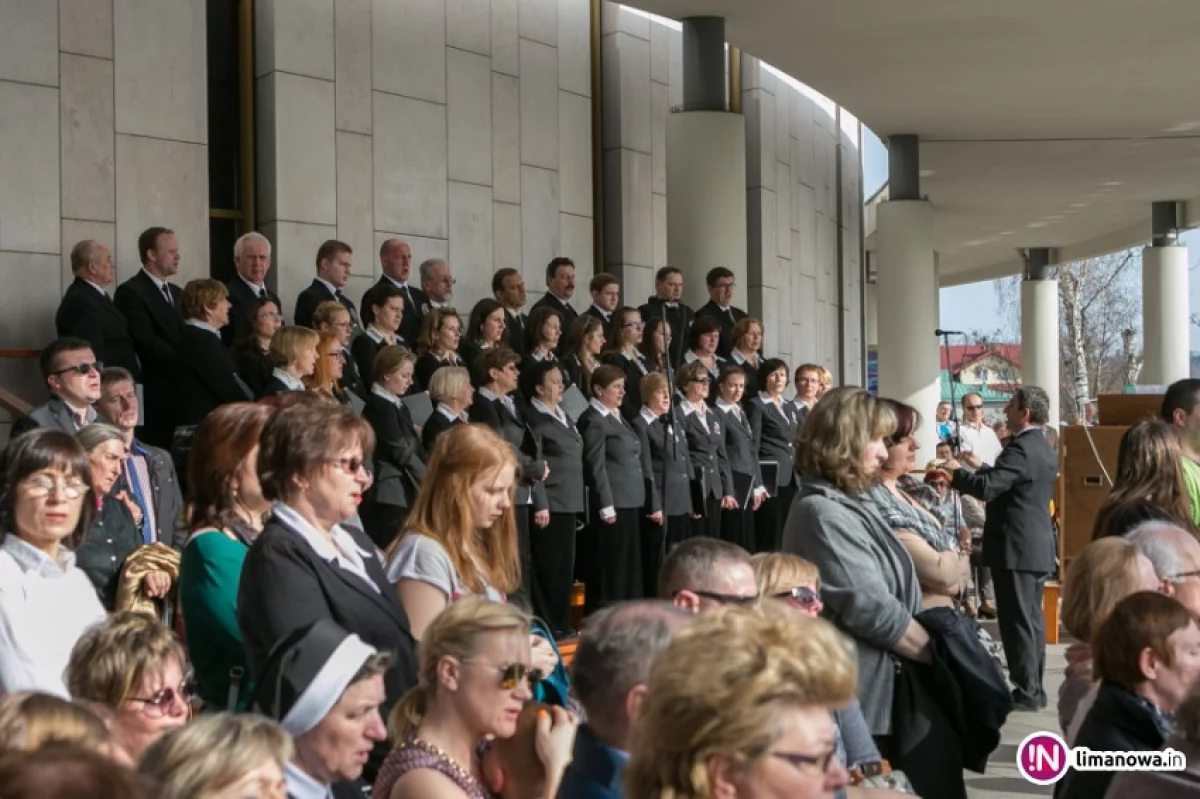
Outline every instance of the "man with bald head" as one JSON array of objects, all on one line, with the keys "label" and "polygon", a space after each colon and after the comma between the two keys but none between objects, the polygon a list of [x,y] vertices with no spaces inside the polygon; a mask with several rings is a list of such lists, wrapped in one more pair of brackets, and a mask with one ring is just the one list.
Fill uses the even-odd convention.
[{"label": "man with bald head", "polygon": [[[417,342],[424,313],[422,309],[428,304],[428,298],[422,290],[409,285],[412,266],[412,249],[407,242],[399,238],[391,238],[382,243],[379,254],[382,275],[375,286],[390,285],[400,290],[403,296],[404,305],[399,333],[403,340],[412,344]],[[364,313],[364,324],[371,324],[374,318],[367,318],[370,314],[370,303],[365,295],[361,306]]]},{"label": "man with bald head", "polygon": [[71,269],[75,279],[65,292],[55,317],[58,338],[75,337],[90,343],[96,361],[108,366],[119,366],[130,371],[136,380],[140,379],[141,369],[127,320],[105,291],[106,287],[114,282],[116,272],[110,248],[96,240],[83,240],[74,245],[70,254]]},{"label": "man with bald head", "polygon": [[1161,583],[1162,592],[1176,599],[1194,614],[1200,615],[1200,543],[1192,533],[1169,522],[1159,521],[1148,521],[1140,524],[1124,536],[1129,541],[1152,563]]}]

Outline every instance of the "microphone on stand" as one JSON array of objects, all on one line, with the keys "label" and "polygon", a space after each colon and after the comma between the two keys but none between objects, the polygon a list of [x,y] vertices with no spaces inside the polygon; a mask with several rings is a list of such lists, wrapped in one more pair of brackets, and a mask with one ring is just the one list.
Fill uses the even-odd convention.
[{"label": "microphone on stand", "polygon": [[935,336],[942,337],[952,335],[965,335],[963,331],[945,330],[939,328],[935,330]]}]

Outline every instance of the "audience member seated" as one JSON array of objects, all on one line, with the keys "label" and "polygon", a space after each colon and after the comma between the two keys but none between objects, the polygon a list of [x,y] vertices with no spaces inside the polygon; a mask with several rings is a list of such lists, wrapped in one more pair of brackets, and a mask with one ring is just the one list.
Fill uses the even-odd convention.
[{"label": "audience member seated", "polygon": [[725,607],[702,615],[679,630],[652,668],[638,720],[633,729],[625,783],[629,799],[657,799],[668,796],[749,798],[771,796],[805,799],[829,796],[848,782],[847,772],[836,756],[836,730],[829,710],[846,705],[855,693],[855,665],[842,636],[827,622],[798,614],[777,603],[763,603],[753,607]]},{"label": "audience member seated", "polygon": [[425,474],[428,455],[420,441],[420,436],[412,421],[410,411],[401,400],[412,385],[415,355],[403,346],[387,346],[379,350],[372,371],[376,380],[366,397],[363,415],[373,429],[376,440],[374,455],[374,481],[366,496],[360,511],[366,531],[377,546],[385,550],[403,530],[405,520]]},{"label": "audience member seated", "polygon": [[[88,454],[91,495],[95,512],[91,519],[91,525],[78,544],[76,551],[77,564],[91,580],[104,606],[111,611],[115,606],[120,573],[127,557],[143,544],[141,528],[145,518],[141,510],[123,485],[118,486],[126,456],[124,437],[119,429],[108,424],[92,424],[80,431],[76,438]],[[146,584],[153,596],[165,596],[170,586],[169,578],[165,583],[156,576]]]},{"label": "audience member seated", "polygon": [[237,374],[257,397],[262,395],[267,382],[272,375],[274,367],[270,354],[271,341],[282,323],[282,317],[274,301],[268,298],[258,300],[249,308],[247,318],[248,324],[240,337],[234,341],[233,353]]},{"label": "audience member seated", "polygon": [[285,326],[278,329],[272,339],[270,347],[271,360],[275,365],[271,376],[265,383],[262,396],[273,396],[290,392],[301,392],[307,390],[302,379],[313,374],[318,358],[319,335],[309,328]]},{"label": "audience member seated", "polygon": [[[502,799],[557,799],[563,769],[571,758],[571,748],[576,736],[577,723],[567,711],[535,700],[524,703],[516,722],[516,730],[511,737],[493,739],[480,761],[483,781],[493,795]],[[540,752],[548,744],[558,748],[551,750],[556,762],[561,764],[556,774],[550,774]]]},{"label": "audience member seated", "polygon": [[114,282],[116,272],[110,248],[94,240],[83,240],[74,245],[70,254],[70,264],[74,279],[64,293],[55,316],[56,336],[61,337],[73,337],[86,341],[98,360],[108,365],[124,367],[140,379],[140,365],[127,320],[106,292],[106,287]]},{"label": "audience member seated", "polygon": [[424,424],[421,433],[423,446],[428,452],[432,453],[437,438],[443,433],[455,426],[469,423],[467,411],[472,404],[474,392],[467,368],[456,366],[448,366],[437,370],[429,381],[428,391],[431,402],[435,404],[434,411]]},{"label": "audience member seated", "polygon": [[[1150,751],[1159,749],[1170,733],[1170,720],[1200,675],[1200,632],[1193,614],[1175,600],[1154,592],[1139,592],[1122,599],[1100,625],[1093,640],[1094,668],[1100,683],[1098,693],[1079,730],[1074,746],[1099,751]],[[1055,790],[1059,799],[1090,799],[1104,796],[1116,772],[1069,770]]]},{"label": "audience member seated", "polygon": [[418,342],[419,353],[414,372],[417,390],[430,390],[432,377],[440,368],[466,366],[457,353],[461,338],[461,321],[454,308],[431,308],[424,317]]},{"label": "audience member seated", "polygon": [[1200,794],[1200,682],[1194,683],[1187,697],[1180,706],[1174,717],[1174,733],[1166,740],[1163,749],[1172,749],[1182,754],[1186,759],[1186,768],[1182,771],[1135,771],[1116,774],[1106,796],[1119,797],[1136,797],[1140,799],[1196,799]]},{"label": "audience member seated", "polygon": [[101,375],[103,364],[98,362],[89,343],[79,338],[58,338],[48,345],[39,354],[39,368],[52,398],[35,407],[26,415],[16,420],[11,427],[11,438],[15,439],[26,431],[41,427],[56,428],[72,435],[80,429],[98,420],[98,413],[92,406],[101,396]]},{"label": "audience member seated", "polygon": [[107,367],[101,375],[101,396],[95,406],[101,415],[122,431],[127,454],[123,466],[123,480],[146,520],[142,526],[143,538],[147,544],[159,541],[180,549],[183,543],[181,535],[183,502],[180,486],[170,454],[165,450],[141,442],[135,436],[139,415],[139,402],[135,384],[129,372],[121,367]]},{"label": "audience member seated", "polygon": [[[751,561],[761,597],[778,601],[812,618],[818,618],[823,607],[820,597],[820,575],[815,565],[797,556],[785,553],[761,553],[752,557]],[[848,706],[833,712],[837,733],[837,759],[848,768],[853,769],[880,761],[881,757],[868,728],[859,703],[856,697]]]},{"label": "audience member seated", "polygon": [[65,544],[77,540],[90,528],[92,513],[87,479],[89,468],[86,454],[80,444],[61,430],[44,429],[31,432],[9,444],[3,453],[3,484],[0,488],[0,694],[31,690],[68,697],[63,675],[73,646],[88,627],[105,619],[105,611],[88,576],[76,566],[76,557]]},{"label": "audience member seated", "polygon": [[368,291],[364,298],[363,316],[367,326],[363,335],[355,337],[351,343],[351,351],[364,389],[369,392],[376,379],[374,368],[375,359],[382,348],[397,345],[412,347],[416,342],[407,342],[398,335],[404,316],[404,295],[401,289],[388,282],[382,282]]},{"label": "audience member seated", "polygon": [[189,468],[190,500],[187,517],[188,536],[183,552],[179,585],[179,603],[197,684],[197,692],[206,710],[244,711],[251,689],[242,637],[237,621],[237,596],[243,565],[249,547],[261,529],[271,506],[263,497],[256,468],[259,448],[258,441],[271,410],[259,404],[233,403],[215,409],[198,427],[190,453]]},{"label": "audience member seated", "polygon": [[143,783],[129,770],[108,757],[77,745],[54,744],[32,753],[20,752],[0,754],[0,795],[7,799],[150,799],[156,795],[144,789]]},{"label": "audience member seated", "polygon": [[175,418],[180,427],[194,427],[213,409],[223,404],[253,399],[238,377],[234,359],[219,337],[221,329],[227,325],[230,305],[226,287],[215,279],[190,280],[184,288],[180,304],[185,325],[179,349],[181,406]]},{"label": "audience member seated", "polygon": [[283,769],[292,757],[293,747],[290,736],[275,722],[258,715],[217,714],[199,719],[161,738],[144,752],[137,769],[156,790],[157,799],[287,799]]},{"label": "audience member seated", "polygon": [[86,703],[107,725],[116,743],[134,761],[163,734],[187,724],[193,687],[185,671],[187,663],[183,649],[173,632],[151,617],[136,612],[118,612],[85,633],[73,649],[66,671],[67,686],[73,698]]},{"label": "audience member seated", "polygon": [[1200,542],[1192,532],[1169,522],[1149,521],[1139,525],[1123,537],[1138,547],[1139,551],[1150,560],[1159,579],[1159,590],[1181,602],[1192,613],[1200,616]]},{"label": "audience member seated", "polygon": [[669,552],[663,563],[658,586],[659,597],[695,615],[728,604],[736,605],[756,603],[760,596],[749,554],[738,546],[721,540],[704,538],[693,538],[681,543]]},{"label": "audience member seated", "polygon": [[565,799],[620,799],[625,796],[622,785],[625,767],[629,760],[632,730],[646,702],[651,669],[674,635],[690,617],[668,603],[656,601],[630,601],[603,609],[589,617],[586,629],[582,632],[572,665],[572,689],[586,712],[586,723],[580,726],[576,737],[573,758],[565,773],[559,795]]},{"label": "audience member seated", "polygon": [[357,326],[349,310],[339,302],[327,301],[319,305],[313,315],[313,329],[320,335],[332,335],[347,355],[339,381],[340,387],[360,398],[367,392],[353,360],[349,358],[351,343],[357,331]]},{"label": "audience member seated", "polygon": [[293,739],[295,753],[285,767],[286,794],[293,799],[359,799],[368,793],[367,784],[374,778],[375,754],[381,757],[388,734],[379,708],[386,698],[386,675],[395,660],[390,652],[378,650],[324,618],[291,631],[278,641],[263,668],[253,701],[253,709],[277,721]]},{"label": "audience member seated", "polygon": [[1066,648],[1065,678],[1058,691],[1058,714],[1060,726],[1068,742],[1073,741],[1084,716],[1094,700],[1093,654],[1091,644],[1100,626],[1120,600],[1134,592],[1159,590],[1159,582],[1152,563],[1129,541],[1114,537],[1091,542],[1071,561],[1064,580],[1062,595],[1062,625],[1075,641]]},{"label": "audience member seated", "polygon": [[[419,681],[394,710],[388,724],[396,734],[396,749],[388,756],[371,794],[386,799],[424,799],[431,796],[488,799],[490,794],[483,777],[478,747],[489,737],[508,738],[515,734],[519,715],[541,675],[531,664],[529,617],[513,606],[472,596],[448,607],[431,622],[422,641]],[[548,782],[557,783],[570,756],[570,744],[553,748],[551,762],[547,764]],[[555,727],[574,727],[574,722],[561,708],[554,708]]]},{"label": "audience member seated", "polygon": [[238,596],[238,622],[249,658],[250,676],[259,684],[273,646],[292,631],[308,627],[318,620],[330,620],[379,650],[394,652],[398,662],[386,677],[388,709],[416,681],[415,645],[405,610],[399,602],[366,535],[342,523],[356,516],[359,502],[370,478],[364,464],[374,440],[368,423],[343,406],[303,402],[281,409],[268,421],[261,436],[257,470],[264,498],[275,503],[272,514],[246,556]]},{"label": "audience member seated", "polygon": [[[101,719],[81,703],[44,693],[22,691],[8,694],[0,698],[0,752],[36,752],[44,747],[65,744],[78,746],[92,752],[116,759],[124,754],[113,742],[112,735]],[[127,760],[122,764],[132,764]]]},{"label": "audience member seated", "polygon": [[1124,535],[1143,521],[1164,521],[1191,529],[1192,510],[1184,480],[1179,439],[1170,426],[1160,420],[1145,420],[1131,427],[1122,436],[1118,451],[1117,468],[1112,489],[1096,514],[1092,540],[1111,535]]}]

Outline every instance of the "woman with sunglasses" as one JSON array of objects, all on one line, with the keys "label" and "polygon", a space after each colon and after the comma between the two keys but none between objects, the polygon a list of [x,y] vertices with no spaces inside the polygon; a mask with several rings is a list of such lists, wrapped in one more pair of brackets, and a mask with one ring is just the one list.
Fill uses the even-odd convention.
[{"label": "woman with sunglasses", "polygon": [[[766,599],[774,599],[811,618],[819,618],[823,605],[820,598],[820,573],[814,564],[798,556],[786,553],[760,553],[752,557],[751,561],[760,596]],[[854,699],[848,706],[833,712],[837,733],[837,759],[852,770],[865,764],[878,763],[881,757],[868,728],[858,700]]]},{"label": "woman with sunglasses", "polygon": [[45,428],[29,432],[11,442],[5,451],[0,496],[0,694],[34,690],[67,698],[63,675],[72,647],[87,628],[103,620],[106,614],[88,577],[77,566],[69,545],[90,528],[91,511],[87,455],[76,440],[60,430]]},{"label": "woman with sunglasses", "polygon": [[[516,732],[518,718],[542,674],[533,667],[529,643],[530,620],[523,612],[511,605],[491,601],[479,596],[464,599],[445,609],[430,624],[422,641],[419,682],[393,711],[388,726],[396,733],[396,748],[387,758],[373,787],[372,796],[382,799],[490,799],[481,764],[481,747],[488,738],[509,738]],[[538,746],[539,755],[546,752],[547,797],[553,796],[571,754],[566,746]],[[552,710],[559,745],[574,731],[575,720],[559,708]],[[539,730],[539,744],[550,742],[549,724]]]},{"label": "woman with sunglasses", "polygon": [[173,632],[151,617],[139,612],[117,612],[84,634],[73,649],[66,670],[67,686],[72,697],[87,704],[108,726],[116,742],[134,762],[140,758],[144,750],[169,731],[182,727],[190,719],[193,689],[183,648]]},{"label": "woman with sunglasses", "polygon": [[650,371],[650,365],[639,348],[644,338],[644,325],[639,311],[635,308],[623,306],[613,312],[605,350],[602,356],[602,362],[622,370],[624,376],[625,394],[620,406],[621,415],[627,421],[632,420],[639,412],[643,404],[640,394],[641,379]]}]

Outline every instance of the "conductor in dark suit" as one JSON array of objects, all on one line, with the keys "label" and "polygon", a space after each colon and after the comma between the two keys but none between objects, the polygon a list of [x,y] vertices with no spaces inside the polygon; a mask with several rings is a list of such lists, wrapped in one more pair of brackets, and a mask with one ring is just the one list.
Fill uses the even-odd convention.
[{"label": "conductor in dark suit", "polygon": [[732,329],[736,323],[748,315],[744,310],[732,306],[735,281],[733,272],[724,267],[715,267],[707,273],[706,280],[710,301],[696,311],[696,317],[709,316],[717,321],[721,329],[721,334],[717,352],[723,358],[728,359],[733,345],[732,338]]},{"label": "conductor in dark suit", "polygon": [[318,305],[326,301],[335,300],[345,306],[350,315],[352,328],[355,333],[361,330],[361,323],[355,304],[342,291],[349,278],[352,265],[353,252],[349,245],[337,240],[328,240],[319,247],[316,257],[317,274],[310,286],[300,293],[296,302],[295,325],[313,328],[313,315]]},{"label": "conductor in dark suit", "polygon": [[1013,698],[1018,709],[1033,710],[1044,708],[1047,700],[1043,685],[1045,661],[1045,634],[1042,600],[1046,578],[1055,571],[1056,557],[1050,509],[1057,472],[1057,459],[1041,428],[1048,422],[1050,402],[1046,391],[1036,385],[1017,388],[1005,409],[1005,417],[1013,438],[992,466],[973,472],[953,464],[953,489],[987,502],[982,555],[984,564],[991,569],[995,588],[999,628],[1014,689]]},{"label": "conductor in dark suit", "polygon": [[234,246],[235,276],[226,283],[231,304],[229,324],[222,330],[222,338],[228,346],[233,347],[248,336],[254,320],[254,314],[260,300],[269,299],[274,303],[279,314],[283,316],[284,308],[279,297],[264,284],[271,265],[271,244],[265,236],[255,231],[250,231],[237,239]]},{"label": "conductor in dark suit", "polygon": [[[414,347],[418,341],[425,309],[430,300],[421,289],[408,285],[412,264],[412,251],[410,245],[402,239],[394,238],[385,241],[380,247],[380,261],[382,274],[375,286],[390,285],[400,290],[404,299],[404,305],[399,334],[409,347]],[[365,297],[362,304],[365,312],[368,304]],[[363,324],[368,324],[372,320],[366,319]]]},{"label": "conductor in dark suit", "polygon": [[180,311],[181,288],[168,281],[178,272],[180,260],[179,246],[174,232],[164,227],[150,227],[137,238],[142,269],[118,287],[114,295],[114,303],[125,317],[142,367],[144,425],[139,430],[139,439],[156,447],[169,448],[176,422],[175,415],[179,400],[179,351],[184,327]]},{"label": "conductor in dark suit", "polygon": [[220,331],[227,323],[230,304],[224,284],[211,279],[189,281],[181,296],[181,308],[185,323],[179,350],[180,364],[180,380],[178,424],[183,427],[197,425],[211,410],[223,404],[253,400],[248,389],[236,375],[236,368],[232,355],[220,340]]},{"label": "conductor in dark suit", "polygon": [[96,360],[107,366],[119,366],[128,370],[140,381],[141,369],[127,320],[105,292],[105,288],[115,280],[115,269],[111,253],[107,246],[94,240],[84,240],[73,246],[70,257],[71,266],[75,279],[65,292],[55,317],[56,331],[59,338],[71,337],[84,340],[90,344]]}]

